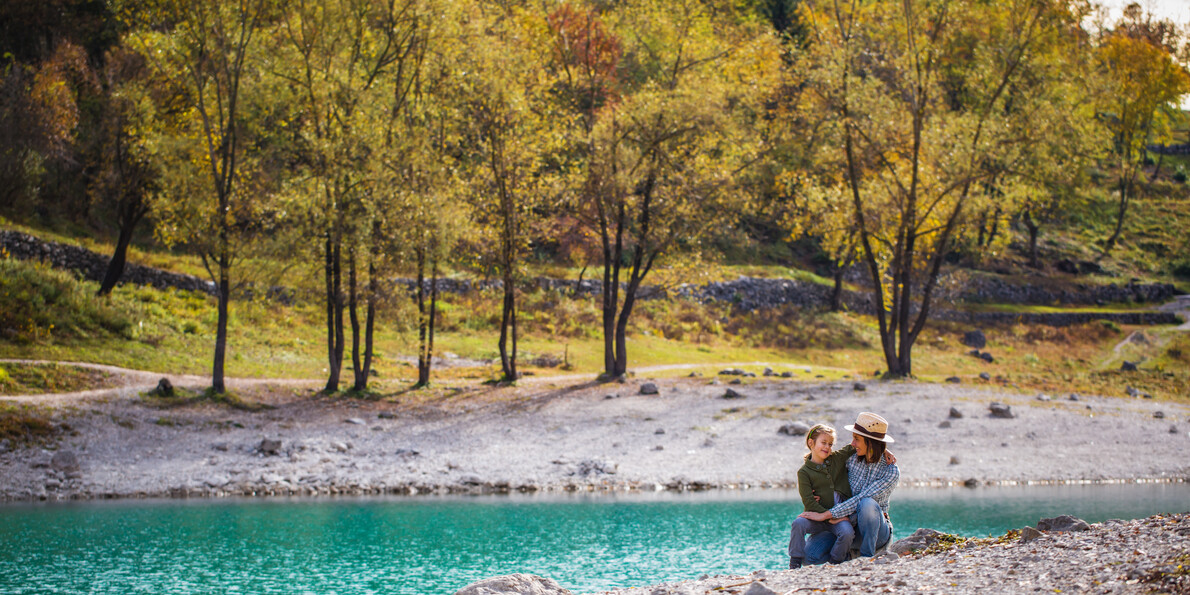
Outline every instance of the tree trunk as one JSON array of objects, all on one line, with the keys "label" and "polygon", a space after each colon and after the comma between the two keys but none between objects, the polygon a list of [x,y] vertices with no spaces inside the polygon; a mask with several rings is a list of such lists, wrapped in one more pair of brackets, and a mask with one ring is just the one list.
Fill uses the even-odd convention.
[{"label": "tree trunk", "polygon": [[425,277],[425,254],[422,248],[415,249],[417,261],[417,291],[419,347],[418,352],[418,381],[415,387],[425,386],[428,382],[428,366],[426,360],[426,353],[428,322],[426,312],[424,283]]},{"label": "tree trunk", "polygon": [[571,294],[571,297],[577,297],[579,293],[582,286],[583,279],[588,268],[585,264],[579,275],[574,289]]},{"label": "tree trunk", "polygon": [[352,339],[352,352],[353,390],[360,390],[361,385],[367,385],[361,379],[362,367],[360,348],[361,331],[358,313],[358,298],[356,264],[355,248],[351,247],[348,251],[348,308]]},{"label": "tree trunk", "polygon": [[429,386],[434,348],[434,340],[436,316],[438,265],[437,257],[431,254],[431,279],[430,304],[426,331],[422,333],[423,341],[422,350],[423,356],[419,360],[419,371],[418,386]]},{"label": "tree trunk", "polygon": [[834,283],[831,298],[831,305],[830,310],[833,312],[838,312],[842,310],[842,281],[844,273],[844,267],[837,265],[834,267],[833,276]]},{"label": "tree trunk", "polygon": [[1024,212],[1021,219],[1027,229],[1029,236],[1029,266],[1033,268],[1039,268],[1038,250],[1037,243],[1039,229],[1038,225],[1029,212]]},{"label": "tree trunk", "polygon": [[1106,242],[1101,256],[1106,256],[1110,253],[1121,234],[1123,222],[1125,217],[1128,204],[1128,199],[1127,190],[1128,184],[1124,178],[1122,177],[1119,183],[1119,189],[1120,197],[1116,224],[1113,233]]},{"label": "tree trunk", "polygon": [[331,393],[338,391],[340,378],[340,366],[341,360],[336,357],[340,353],[338,340],[339,334],[339,326],[335,319],[341,320],[338,304],[338,289],[336,279],[336,262],[337,250],[332,232],[328,230],[325,237],[324,264],[325,272],[326,310],[328,369],[328,380],[324,388],[324,392]]},{"label": "tree trunk", "polygon": [[127,249],[132,238],[133,225],[121,225],[115,249],[107,268],[97,295],[102,296],[110,294],[122,276],[126,265]]},{"label": "tree trunk", "polygon": [[1160,170],[1162,166],[1163,160],[1165,153],[1161,152],[1158,159],[1152,176],[1151,181],[1156,181],[1158,178]]},{"label": "tree trunk", "polygon": [[376,279],[376,269],[375,260],[377,256],[375,248],[373,248],[371,261],[369,265],[369,276],[367,288],[366,302],[365,343],[362,373],[357,375],[355,388],[356,392],[365,390],[370,376],[373,359],[373,345],[375,310],[375,303],[377,294]]},{"label": "tree trunk", "polygon": [[227,338],[228,316],[230,292],[229,269],[230,264],[226,236],[221,241],[221,253],[218,259],[218,286],[217,309],[218,313],[217,322],[217,331],[213,366],[212,377],[212,392],[219,394],[226,393],[224,372]]}]

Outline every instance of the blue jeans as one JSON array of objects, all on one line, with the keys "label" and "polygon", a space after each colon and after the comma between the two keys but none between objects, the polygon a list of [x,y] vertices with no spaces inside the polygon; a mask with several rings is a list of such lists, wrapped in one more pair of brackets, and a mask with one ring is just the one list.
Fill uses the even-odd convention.
[{"label": "blue jeans", "polygon": [[838,523],[833,523],[822,521],[812,521],[806,518],[797,517],[792,524],[788,553],[792,561],[802,563],[806,556],[806,536],[825,535],[832,537],[833,547],[829,548],[831,563],[840,563],[847,560],[848,552],[855,535],[854,530],[849,520],[844,520]]},{"label": "blue jeans", "polygon": [[[891,537],[891,528],[879,505],[872,498],[863,498],[858,505],[856,515],[852,518],[855,524],[855,530],[859,536],[861,556],[872,557],[877,549],[887,544]],[[806,545],[805,563],[810,564],[820,564],[826,562],[829,556],[833,561],[834,555],[835,535],[828,533],[819,533],[812,536]]]}]

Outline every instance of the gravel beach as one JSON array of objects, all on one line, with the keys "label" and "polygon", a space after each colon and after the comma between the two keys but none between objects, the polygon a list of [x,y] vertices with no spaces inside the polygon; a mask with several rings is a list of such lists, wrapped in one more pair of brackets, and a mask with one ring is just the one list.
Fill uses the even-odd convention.
[{"label": "gravel beach", "polygon": [[[843,444],[851,437],[841,429],[861,411],[874,411],[888,418],[904,485],[1010,484],[1155,480],[1184,481],[1190,478],[1190,459],[1181,456],[1190,445],[1190,406],[1146,399],[1004,393],[991,386],[870,381],[825,383],[784,378],[747,378],[735,386],[727,376],[659,380],[634,378],[625,383],[553,383],[543,378],[519,387],[480,390],[428,404],[329,398],[313,395],[313,387],[244,384],[240,393],[273,408],[254,412],[208,403],[161,408],[142,399],[146,379],[130,375],[127,387],[63,396],[7,397],[6,402],[53,403],[57,420],[71,428],[55,450],[0,447],[0,498],[11,500],[172,496],[213,497],[236,495],[431,493],[576,490],[735,489],[792,486],[806,448],[796,427],[822,422],[838,427]],[[997,417],[989,408],[994,402],[1008,406],[1011,417]],[[656,384],[658,394],[640,394],[646,384]]]}]

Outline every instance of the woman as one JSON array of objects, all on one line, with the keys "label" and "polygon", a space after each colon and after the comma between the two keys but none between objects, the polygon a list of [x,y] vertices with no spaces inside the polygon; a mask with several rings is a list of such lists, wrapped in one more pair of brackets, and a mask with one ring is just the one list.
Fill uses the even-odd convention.
[{"label": "woman", "polygon": [[[865,412],[859,414],[856,424],[844,426],[853,436],[851,444],[857,453],[846,460],[848,480],[852,490],[852,497],[836,505],[826,512],[804,512],[798,516],[819,522],[850,517],[855,530],[861,556],[870,557],[889,543],[892,533],[892,525],[889,519],[889,500],[899,478],[899,470],[896,465],[887,463],[883,456],[887,444],[895,442],[887,433],[888,425],[885,419],[873,413]],[[836,538],[831,532],[816,533],[808,542],[805,551],[805,561],[809,564],[825,563]]]}]

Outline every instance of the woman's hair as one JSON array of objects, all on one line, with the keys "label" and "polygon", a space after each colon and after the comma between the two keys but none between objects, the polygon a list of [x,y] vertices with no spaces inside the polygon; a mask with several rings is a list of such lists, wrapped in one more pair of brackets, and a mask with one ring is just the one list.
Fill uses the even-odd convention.
[{"label": "woman's hair", "polygon": [[867,463],[872,464],[879,462],[883,457],[886,447],[886,443],[857,433],[865,442],[867,448],[865,458]]},{"label": "woman's hair", "polygon": [[837,435],[835,430],[833,427],[823,424],[817,424],[808,431],[806,439],[807,446],[811,445],[817,437],[823,434],[828,434],[837,440]]}]

